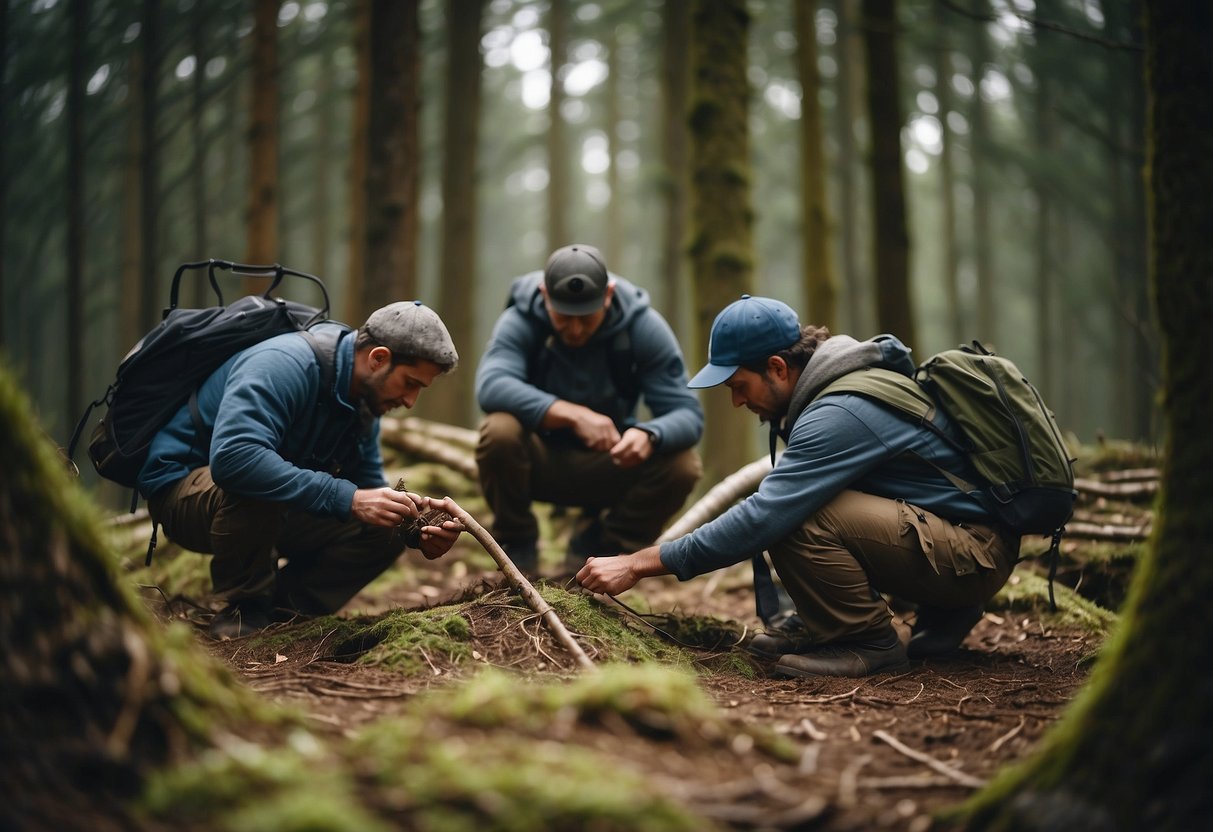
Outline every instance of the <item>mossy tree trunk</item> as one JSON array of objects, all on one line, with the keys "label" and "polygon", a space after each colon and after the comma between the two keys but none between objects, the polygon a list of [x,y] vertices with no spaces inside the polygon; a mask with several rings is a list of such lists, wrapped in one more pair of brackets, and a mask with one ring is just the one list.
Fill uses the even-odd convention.
[{"label": "mossy tree trunk", "polygon": [[[690,247],[696,303],[696,348],[687,360],[692,369],[706,361],[711,324],[719,311],[751,288],[753,262],[753,216],[750,193],[747,58],[749,17],[744,0],[696,0],[692,8],[691,51],[693,92],[690,117],[692,180],[692,239]],[[705,481],[712,484],[738,469],[752,459],[752,417],[746,410],[733,408],[727,389],[712,389],[704,392],[705,426]]]},{"label": "mossy tree trunk", "polygon": [[969,111],[970,133],[969,150],[973,207],[972,212],[973,267],[975,275],[977,291],[975,325],[976,337],[995,346],[998,336],[995,312],[995,296],[990,225],[990,191],[986,166],[990,163],[989,149],[991,141],[986,108],[982,94],[982,83],[989,58],[989,44],[986,28],[990,13],[989,0],[971,0],[972,78],[973,89]]},{"label": "mossy tree trunk", "polygon": [[367,173],[363,186],[366,203],[366,258],[360,304],[353,322],[358,323],[378,307],[394,301],[416,298],[417,239],[419,220],[419,83],[420,67],[419,4],[417,0],[371,0],[369,35],[370,73]]},{"label": "mossy tree trunk", "polygon": [[685,250],[688,210],[688,132],[686,119],[689,90],[689,56],[690,0],[667,0],[662,8],[661,79],[662,103],[662,157],[663,165],[662,190],[665,216],[661,257],[661,276],[668,286],[665,310],[667,319],[682,343],[690,343],[689,298]]},{"label": "mossy tree trunk", "polygon": [[564,99],[563,71],[567,61],[567,41],[568,13],[567,0],[550,0],[547,22],[551,77],[548,102],[549,125],[546,137],[548,157],[547,215],[549,251],[573,243],[568,220],[569,204],[569,155],[566,125],[562,111]]},{"label": "mossy tree trunk", "polygon": [[[254,7],[254,21],[251,39],[252,76],[249,139],[250,166],[248,181],[248,196],[246,262],[254,264],[269,264],[279,261],[279,121],[278,28],[279,0],[256,0]],[[265,291],[267,285],[263,279],[247,279],[245,287],[246,294],[256,294]]]},{"label": "mossy tree trunk", "polygon": [[236,692],[233,680],[205,657],[188,649],[180,631],[165,633],[113,579],[111,556],[99,533],[100,519],[32,418],[28,404],[6,369],[0,366],[0,455],[5,461],[5,475],[0,478],[0,679],[0,795],[0,829],[79,829],[85,821],[93,832],[138,828],[122,805],[138,793],[145,773],[210,743],[211,731],[223,727],[230,731],[247,710],[248,696]]},{"label": "mossy tree trunk", "polygon": [[899,101],[900,73],[897,56],[897,27],[896,0],[863,0],[867,71],[867,96],[871,130],[876,298],[877,324],[882,331],[895,334],[913,348],[916,344],[913,312],[909,287],[909,243],[901,143],[902,115]]},{"label": "mossy tree trunk", "polygon": [[138,289],[139,306],[136,321],[136,338],[154,326],[159,320],[159,309],[163,305],[161,285],[158,279],[159,225],[159,144],[156,130],[159,112],[159,81],[161,62],[160,15],[159,0],[145,0],[139,30],[139,62],[141,67],[139,101],[139,222],[136,231],[139,240]]},{"label": "mossy tree trunk", "polygon": [[837,288],[831,253],[830,219],[826,189],[826,164],[824,148],[822,111],[819,99],[821,80],[818,68],[818,49],[815,19],[815,3],[797,2],[794,13],[796,33],[798,41],[797,62],[802,91],[800,132],[802,177],[803,279],[806,307],[802,314],[815,324],[837,331]]},{"label": "mossy tree trunk", "polygon": [[964,808],[970,829],[1059,828],[1181,830],[1204,828],[1213,810],[1213,748],[1208,741],[1208,726],[1213,725],[1213,642],[1206,631],[1213,588],[1213,515],[1208,509],[1208,495],[1213,489],[1213,443],[1208,428],[1213,382],[1207,362],[1213,351],[1213,265],[1213,103],[1213,8],[1183,0],[1152,0],[1145,4],[1149,103],[1147,171],[1150,212],[1152,286],[1162,334],[1166,438],[1157,519],[1147,553],[1139,565],[1120,625],[1083,695],[1029,763],[996,781]]},{"label": "mossy tree trunk", "polygon": [[447,0],[447,44],[448,58],[442,178],[443,212],[440,269],[439,311],[460,350],[463,366],[431,391],[434,419],[451,424],[467,425],[473,417],[473,382],[478,352],[475,348],[475,305],[477,229],[476,223],[478,207],[476,193],[482,58],[479,51],[483,0]]}]

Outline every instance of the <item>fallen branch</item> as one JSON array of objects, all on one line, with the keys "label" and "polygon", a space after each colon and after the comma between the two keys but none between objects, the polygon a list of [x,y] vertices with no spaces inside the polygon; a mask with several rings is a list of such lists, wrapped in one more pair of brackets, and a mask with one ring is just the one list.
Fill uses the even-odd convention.
[{"label": "fallen branch", "polygon": [[466,451],[461,451],[442,441],[406,430],[397,422],[389,427],[386,418],[381,423],[380,439],[383,443],[406,454],[443,465],[462,474],[474,482],[478,482],[478,467],[472,455]]},{"label": "fallen branch", "polygon": [[1097,480],[1081,478],[1075,478],[1074,487],[1079,493],[1105,497],[1151,497],[1158,492],[1158,480],[1143,480],[1116,482],[1105,482]]},{"label": "fallen branch", "polygon": [[985,781],[962,772],[945,764],[926,754],[910,748],[883,730],[878,730],[873,733],[873,737],[886,743],[902,754],[926,765],[935,771],[964,786],[972,788],[980,788],[986,785]]},{"label": "fallen branch", "polygon": [[408,416],[401,420],[391,419],[399,428],[407,432],[413,432],[420,433],[437,440],[457,445],[470,450],[475,448],[479,440],[479,432],[474,430],[444,423],[431,421],[414,416]]},{"label": "fallen branch", "polygon": [[658,543],[674,540],[690,532],[721,514],[738,500],[754,492],[772,467],[769,457],[765,456],[746,465],[717,484],[693,505],[658,538]]},{"label": "fallen branch", "polygon": [[501,570],[527,603],[542,619],[558,642],[571,654],[582,669],[592,671],[598,668],[571,635],[555,612],[513,563],[492,536],[449,496],[435,506],[446,511],[461,523],[466,531],[474,537],[496,562]]},{"label": "fallen branch", "polygon": [[1149,536],[1152,526],[1148,523],[1136,525],[1099,524],[1083,522],[1071,522],[1066,525],[1066,536],[1104,540],[1123,541],[1143,541]]}]

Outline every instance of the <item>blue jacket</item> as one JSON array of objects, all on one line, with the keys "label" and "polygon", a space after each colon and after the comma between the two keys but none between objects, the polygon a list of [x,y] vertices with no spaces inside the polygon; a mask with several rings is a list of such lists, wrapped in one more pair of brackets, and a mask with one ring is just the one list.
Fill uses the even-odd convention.
[{"label": "blue jacket", "polygon": [[[539,288],[543,273],[537,271],[516,279],[511,286],[510,305],[499,317],[476,373],[476,393],[480,407],[486,412],[507,412],[515,415],[526,428],[536,431],[549,407],[559,398],[610,416],[620,431],[636,426],[651,432],[661,450],[679,450],[694,446],[703,432],[703,415],[697,396],[686,387],[687,373],[680,348],[667,322],[649,306],[648,292],[613,274],[614,295],[602,326],[583,347],[569,348],[556,338],[545,348],[552,351],[544,379],[530,379],[528,369],[554,332]],[[616,334],[628,330],[633,358],[637,363],[637,388],[652,417],[642,421],[637,419],[637,403],[616,391],[610,371],[610,349]]]},{"label": "blue jacket", "polygon": [[[662,564],[682,580],[746,560],[790,535],[843,490],[850,489],[893,499],[901,499],[951,521],[995,522],[975,498],[960,491],[938,471],[913,455],[920,456],[970,481],[981,481],[965,457],[931,430],[912,421],[891,406],[854,393],[832,393],[813,400],[824,387],[844,374],[868,365],[907,372],[913,369],[908,350],[897,338],[885,335],[863,343],[839,334],[820,344],[796,383],[786,419],[790,427],[782,434],[787,447],[755,494],[684,537],[660,545]],[[956,430],[941,412],[934,421],[947,432]]]},{"label": "blue jacket", "polygon": [[[342,336],[336,351],[334,391],[322,394],[320,363],[308,342],[298,334],[280,335],[243,350],[219,367],[199,388],[197,400],[202,423],[212,432],[209,445],[199,441],[188,405],[182,407],[153,439],[138,481],[139,491],[148,498],[200,467],[210,465],[212,478],[220,488],[242,497],[284,503],[297,510],[348,519],[355,489],[385,485],[378,439],[379,420],[361,415],[348,399],[353,366],[355,332]],[[343,462],[348,466],[338,476],[322,469]],[[356,442],[355,449],[350,452],[350,437]]]}]

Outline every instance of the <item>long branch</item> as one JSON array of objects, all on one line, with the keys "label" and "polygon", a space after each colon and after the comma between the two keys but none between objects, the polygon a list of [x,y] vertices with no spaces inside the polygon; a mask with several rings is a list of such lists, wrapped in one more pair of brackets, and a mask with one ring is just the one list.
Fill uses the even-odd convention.
[{"label": "long branch", "polygon": [[493,558],[512,585],[516,588],[532,609],[540,616],[554,636],[574,658],[583,670],[595,671],[597,667],[571,635],[555,612],[529,581],[518,569],[490,534],[449,496],[436,505],[461,522],[465,530],[471,534]]},{"label": "long branch", "polygon": [[658,538],[658,543],[670,541],[679,538],[718,516],[739,499],[754,492],[763,478],[771,469],[771,463],[767,455],[746,465],[717,484],[692,506]]}]

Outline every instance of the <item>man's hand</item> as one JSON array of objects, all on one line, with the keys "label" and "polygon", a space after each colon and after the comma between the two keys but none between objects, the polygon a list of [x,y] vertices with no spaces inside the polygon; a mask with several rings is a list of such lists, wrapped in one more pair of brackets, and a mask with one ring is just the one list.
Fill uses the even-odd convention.
[{"label": "man's hand", "polygon": [[425,504],[422,496],[405,491],[396,491],[386,486],[381,488],[359,489],[355,492],[351,507],[351,515],[365,524],[387,527],[397,526],[406,520],[418,517]]},{"label": "man's hand", "polygon": [[576,576],[576,580],[584,587],[592,592],[616,595],[631,588],[642,578],[669,573],[660,560],[660,549],[654,545],[630,555],[622,555],[607,557],[590,557]]},{"label": "man's hand", "polygon": [[612,419],[587,407],[562,400],[558,400],[551,405],[541,423],[542,427],[550,429],[559,428],[571,429],[588,449],[605,452],[609,451],[620,442],[620,435]]},{"label": "man's hand", "polygon": [[611,457],[615,464],[622,468],[631,468],[639,465],[649,458],[653,452],[652,438],[649,433],[639,428],[629,428],[623,434],[619,441],[610,450]]},{"label": "man's hand", "polygon": [[439,558],[450,550],[460,534],[464,529],[458,521],[452,519],[444,521],[440,526],[426,525],[420,531],[420,540],[419,549],[425,558],[432,560]]}]

